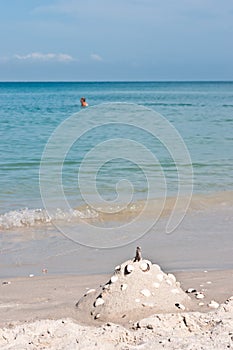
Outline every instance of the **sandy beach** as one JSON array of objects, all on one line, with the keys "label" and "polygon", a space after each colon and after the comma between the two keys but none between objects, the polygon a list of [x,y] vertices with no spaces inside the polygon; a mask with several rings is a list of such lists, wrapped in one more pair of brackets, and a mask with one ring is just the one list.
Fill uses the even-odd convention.
[{"label": "sandy beach", "polygon": [[[188,84],[124,83],[120,89],[118,84],[87,84],[87,92],[93,96],[92,105],[105,102],[106,111],[92,115],[79,117],[74,102],[79,85],[41,84],[25,84],[2,87],[2,101],[5,118],[3,165],[0,178],[3,183],[0,201],[0,349],[24,350],[35,349],[67,350],[78,349],[130,349],[194,349],[201,350],[233,348],[233,317],[232,210],[233,206],[232,177],[232,157],[231,113],[232,96],[228,94],[233,85],[192,83]],[[168,137],[171,131],[163,133],[170,146],[166,148],[156,132],[164,132],[163,124],[152,133],[158,120],[149,114],[156,107],[183,136],[191,157],[186,160],[182,141],[180,153],[178,140]],[[42,159],[42,151],[59,124],[65,126],[66,118],[74,113],[74,126],[62,131],[54,146],[45,149],[56,150],[56,154]],[[116,145],[107,146],[96,156],[91,150],[104,143],[106,134],[109,140],[129,139],[131,134],[134,148],[118,140]],[[73,134],[75,141],[67,152],[59,152],[57,145],[63,145]],[[91,124],[93,131],[76,140],[78,130],[86,130]],[[116,101],[131,101],[130,105],[121,104],[121,108],[111,105]],[[148,100],[147,108],[140,112],[139,101]],[[142,247],[142,257],[134,255],[136,246]],[[83,180],[77,185],[77,175],[84,169]],[[93,122],[105,126],[111,123],[107,129],[97,128]],[[114,203],[119,189],[122,201]],[[135,140],[141,140],[142,148],[135,147]],[[135,123],[129,130],[127,119],[131,123],[132,115]],[[8,120],[12,129],[17,126],[10,138]],[[88,159],[86,171],[82,164],[84,159]],[[54,162],[59,154],[64,154],[64,158]],[[127,198],[133,187],[135,196]],[[97,186],[101,198],[95,197]],[[173,149],[177,151],[178,156],[172,157]],[[89,200],[84,200],[83,194],[88,195]],[[171,217],[173,224],[168,230]],[[51,111],[51,100],[55,106]],[[151,159],[151,151],[156,157]],[[193,166],[194,177],[190,172]],[[103,159],[105,165],[100,168]]]},{"label": "sandy beach", "polygon": [[[200,300],[196,298],[194,293],[190,293],[193,304],[191,310],[173,313],[153,315],[133,313],[131,319],[119,318],[117,322],[103,322],[97,319],[94,324],[88,324],[88,319],[80,315],[74,304],[89,290],[105,283],[111,275],[67,276],[51,276],[47,274],[43,276],[7,279],[0,279],[1,298],[0,303],[0,343],[1,349],[133,349],[224,349],[233,347],[232,335],[233,317],[233,301],[224,304],[233,294],[233,270],[221,270],[204,271],[182,272],[174,273],[176,280],[181,283],[181,287],[185,292],[191,288],[204,295],[204,299]],[[213,300],[222,305],[214,310],[207,305]]]},{"label": "sandy beach", "polygon": [[0,81],[0,350],[233,350],[233,79],[233,52],[229,47],[233,34],[233,1],[159,1],[147,0],[82,2],[73,0],[21,1],[0,1],[1,26]]}]

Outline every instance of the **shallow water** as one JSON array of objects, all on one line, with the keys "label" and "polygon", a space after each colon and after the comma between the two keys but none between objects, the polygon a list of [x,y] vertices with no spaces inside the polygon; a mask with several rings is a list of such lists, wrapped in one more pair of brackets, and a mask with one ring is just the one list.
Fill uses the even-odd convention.
[{"label": "shallow water", "polygon": [[[208,195],[197,195],[193,197],[189,210],[180,225],[170,234],[166,233],[166,227],[174,198],[171,198],[164,212],[155,224],[154,215],[159,207],[153,202],[149,213],[138,222],[134,232],[128,230],[126,225],[131,217],[132,212],[126,212],[116,220],[115,214],[113,222],[111,216],[102,220],[96,219],[82,222],[75,217],[72,222],[61,221],[63,231],[57,229],[56,222],[42,223],[32,226],[6,230],[1,235],[2,246],[1,253],[1,277],[35,274],[40,276],[44,267],[52,274],[75,274],[110,273],[117,264],[133,256],[137,245],[141,246],[145,257],[161,265],[166,271],[216,269],[229,269],[233,267],[232,256],[233,252],[232,235],[233,213],[233,199],[232,192],[225,192]],[[122,225],[122,233],[118,238],[115,234],[109,242],[105,237],[98,236],[89,229],[89,225],[100,226],[102,229]],[[106,245],[111,248],[104,249]],[[63,233],[68,231],[68,235]]]}]

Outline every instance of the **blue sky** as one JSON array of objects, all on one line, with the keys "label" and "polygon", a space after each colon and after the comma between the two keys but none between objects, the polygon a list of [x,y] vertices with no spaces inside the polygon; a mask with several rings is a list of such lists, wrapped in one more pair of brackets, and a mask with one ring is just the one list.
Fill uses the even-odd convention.
[{"label": "blue sky", "polygon": [[233,80],[233,0],[227,0],[84,0],[0,0],[0,81],[60,81],[86,81],[137,80]]}]

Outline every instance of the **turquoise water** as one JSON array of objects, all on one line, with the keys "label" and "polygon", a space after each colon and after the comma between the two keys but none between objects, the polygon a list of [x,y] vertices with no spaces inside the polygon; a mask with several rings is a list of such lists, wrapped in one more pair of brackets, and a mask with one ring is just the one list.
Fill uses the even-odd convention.
[{"label": "turquoise water", "polygon": [[[60,123],[73,114],[80,110],[79,96],[86,96],[90,106],[111,102],[125,102],[137,104],[150,108],[160,113],[169,120],[178,131],[184,140],[190,153],[194,170],[194,192],[202,193],[226,190],[231,190],[233,186],[233,138],[232,134],[233,126],[233,82],[210,82],[164,83],[142,82],[138,83],[0,83],[1,125],[0,143],[1,157],[0,182],[1,191],[0,198],[0,209],[1,213],[24,208],[42,208],[39,187],[39,169],[42,153],[50,135]],[[135,165],[125,161],[116,160],[107,163],[99,172],[97,182],[98,190],[107,199],[114,195],[115,191],[114,184],[122,178],[128,179],[134,183],[136,198],[144,199],[146,195],[147,186],[142,173]],[[85,153],[92,148],[95,144],[108,138],[121,136],[122,130],[117,131],[110,127],[105,130],[105,136],[100,129],[84,138],[78,143],[79,154],[70,151],[64,164],[63,178],[66,194],[75,205],[83,204],[77,194],[77,185],[76,180],[78,167]],[[172,160],[161,145],[156,148],[156,141],[135,130],[124,130],[127,135],[148,147],[155,143],[156,153],[166,175],[169,191],[176,187],[174,178],[176,170]],[[75,199],[72,197],[75,190]]]},{"label": "turquoise water", "polygon": [[[207,258],[203,250],[203,259],[196,266],[196,254],[208,245],[210,235],[216,236],[216,246],[209,256],[219,251],[220,266],[231,266],[232,249],[229,243],[227,247],[221,247],[224,235],[231,242],[232,207],[227,205],[231,199],[233,187],[233,82],[169,82],[101,83],[27,83],[0,83],[0,118],[1,122],[0,135],[0,204],[1,254],[0,265],[6,267],[2,275],[17,275],[16,267],[32,272],[32,267],[39,263],[42,268],[45,260],[54,272],[78,271],[84,273],[88,271],[108,271],[105,266],[106,259],[111,259],[111,251],[107,253],[100,269],[93,259],[85,258],[87,251],[83,248],[79,248],[60,234],[67,236],[66,232],[71,233],[70,239],[83,245],[98,246],[97,226],[118,226],[118,219],[102,217],[99,222],[95,222],[94,230],[74,219],[87,218],[96,219],[96,211],[87,207],[79,188],[78,175],[85,156],[97,145],[104,141],[111,139],[127,138],[141,144],[158,158],[158,163],[149,160],[143,164],[144,158],[135,146],[129,153],[133,159],[137,155],[142,165],[121,157],[121,152],[128,149],[121,141],[117,141],[114,154],[111,160],[112,147],[105,147],[101,153],[102,159],[110,159],[98,169],[98,157],[91,155],[84,173],[83,192],[99,204],[93,190],[93,178],[100,195],[112,209],[111,202],[117,198],[116,186],[123,178],[133,185],[133,195],[129,210],[123,219],[127,221],[137,205],[148,199],[148,180],[155,180],[156,186],[150,188],[151,199],[161,198],[163,192],[162,171],[165,177],[168,197],[175,197],[178,187],[178,176],[177,165],[185,170],[190,164],[183,164],[181,154],[180,165],[176,163],[164,145],[150,133],[132,126],[119,124],[108,124],[115,107],[114,102],[130,103],[128,111],[136,124],[145,122],[145,129],[152,130],[155,124],[154,119],[148,121],[140,108],[148,108],[163,115],[179,133],[184,141],[190,154],[194,174],[193,181],[194,194],[201,195],[195,208],[200,209],[207,200],[220,206],[200,217],[190,215],[186,220],[187,224],[171,237],[172,246],[177,245],[174,255],[167,256],[163,237],[158,238],[154,249],[154,241],[147,244],[149,254],[155,252],[169,266],[175,269],[185,267],[198,268]],[[49,192],[55,211],[53,219],[62,222],[60,229],[51,225],[51,217],[45,212],[40,191],[39,174],[42,154],[51,135],[62,123],[77,112],[77,131],[88,124],[91,130],[73,143],[64,158],[61,180],[65,197],[71,208],[80,208],[73,211],[65,211],[56,190]],[[102,122],[109,125],[92,129],[92,120],[88,121],[85,114],[104,103],[108,113],[101,115]],[[133,229],[136,233],[135,240],[144,232],[149,231],[147,224],[152,220],[144,217]],[[81,111],[79,99],[85,95],[90,106],[86,109]],[[128,183],[121,184],[119,194],[127,197],[129,189]],[[131,242],[127,238],[131,233],[124,227],[122,244]],[[59,264],[62,253],[66,254],[67,266]],[[59,156],[60,143],[55,157],[48,162],[48,168]],[[188,249],[192,263],[181,255]],[[82,265],[76,266],[76,253],[77,249]],[[100,251],[95,250],[92,256],[102,258]],[[69,140],[73,130],[66,132],[65,140]],[[70,252],[74,252],[74,259],[69,263]],[[204,242],[203,227],[208,231]],[[49,186],[53,187],[53,179],[48,179]],[[100,245],[107,245],[105,236]],[[210,259],[210,266],[219,267]],[[113,236],[117,247],[118,237]],[[155,203],[151,203],[151,208],[157,208]],[[224,231],[219,237],[219,227]],[[160,223],[161,231],[165,231],[164,226]],[[192,255],[193,243],[196,248]],[[147,170],[148,179],[144,177]],[[137,105],[141,106],[136,113]],[[169,244],[168,236],[165,244]],[[121,249],[120,254],[127,251]],[[191,178],[186,183],[190,185]],[[222,193],[218,198],[217,192]]]}]

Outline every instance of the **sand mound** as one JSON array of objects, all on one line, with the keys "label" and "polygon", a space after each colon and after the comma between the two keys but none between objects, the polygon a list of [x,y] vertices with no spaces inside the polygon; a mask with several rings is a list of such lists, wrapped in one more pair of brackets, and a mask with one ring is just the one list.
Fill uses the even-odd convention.
[{"label": "sand mound", "polygon": [[157,313],[169,313],[189,310],[191,303],[191,299],[181,288],[179,283],[173,274],[167,274],[162,271],[159,265],[153,264],[148,260],[142,259],[137,252],[136,258],[127,261],[116,267],[114,273],[110,279],[105,285],[99,287],[97,290],[93,289],[88,290],[76,305],[82,320],[93,321],[97,320],[113,322],[120,322],[122,319],[127,320],[143,317],[150,314]]},{"label": "sand mound", "polygon": [[233,345],[233,296],[216,310],[207,313],[193,312],[188,312],[153,315],[148,318],[140,320],[129,329],[123,327],[112,323],[107,323],[99,327],[81,326],[71,319],[49,320],[38,320],[34,322],[19,324],[12,324],[7,327],[0,329],[0,350],[24,350],[39,349],[62,350],[89,350],[93,349],[110,350],[160,350],[164,349],[175,350],[215,350],[232,349]]}]

